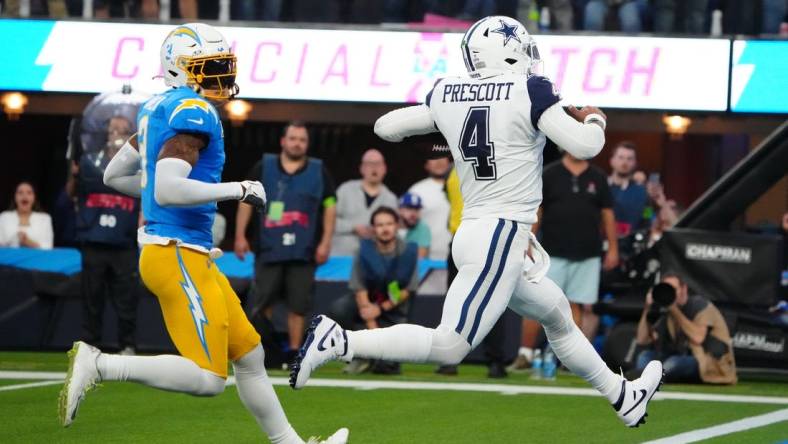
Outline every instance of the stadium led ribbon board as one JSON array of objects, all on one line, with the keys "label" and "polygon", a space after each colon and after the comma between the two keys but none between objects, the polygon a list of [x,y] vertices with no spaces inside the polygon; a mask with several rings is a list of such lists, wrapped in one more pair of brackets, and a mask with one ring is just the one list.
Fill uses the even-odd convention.
[{"label": "stadium led ribbon board", "polygon": [[[234,27],[219,28],[231,44],[238,57],[238,82],[241,92],[240,97],[264,99],[406,103],[421,102],[438,78],[465,74],[460,49],[461,33],[368,31]],[[730,62],[730,41],[722,39],[693,39],[637,37],[536,35],[536,40],[544,61],[544,74],[555,82],[567,103],[620,108],[723,111],[727,109]],[[160,76],[159,47],[172,26],[160,25],[56,21],[0,20],[0,36],[8,42],[12,69],[0,72],[0,90],[18,90],[97,93],[119,88],[125,82],[139,90],[155,93],[164,89]]]}]

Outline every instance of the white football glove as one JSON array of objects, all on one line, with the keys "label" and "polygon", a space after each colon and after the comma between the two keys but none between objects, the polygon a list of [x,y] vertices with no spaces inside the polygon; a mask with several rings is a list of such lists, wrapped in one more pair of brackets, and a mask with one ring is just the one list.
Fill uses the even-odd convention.
[{"label": "white football glove", "polygon": [[257,209],[264,209],[266,205],[266,194],[262,184],[258,181],[248,181],[239,182],[242,188],[242,197],[238,200],[253,206]]}]

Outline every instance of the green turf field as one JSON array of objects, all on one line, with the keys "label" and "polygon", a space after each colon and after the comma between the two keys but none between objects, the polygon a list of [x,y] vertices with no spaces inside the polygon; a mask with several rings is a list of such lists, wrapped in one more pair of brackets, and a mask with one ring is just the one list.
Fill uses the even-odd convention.
[{"label": "green turf field", "polygon": [[[298,393],[279,385],[277,391],[294,426],[304,437],[329,434],[342,425],[351,428],[351,443],[513,443],[535,442],[578,443],[634,443],[656,439],[788,408],[788,404],[770,404],[672,400],[654,400],[650,406],[648,422],[639,429],[627,429],[620,424],[613,411],[601,397],[523,394],[510,395],[493,392],[393,389],[360,390],[351,388],[308,387]],[[216,398],[199,398],[162,392],[132,384],[108,383],[88,395],[73,426],[66,430],[58,427],[56,411],[59,384],[6,390],[11,385],[31,383],[37,381],[0,379],[0,443],[137,443],[260,442],[262,437],[254,421],[244,410],[233,386]],[[531,381],[527,375],[514,375],[504,380],[485,379],[485,368],[478,366],[462,366],[458,378],[433,375],[431,366],[405,365],[402,377],[352,376],[341,375],[340,365],[329,365],[316,376],[336,379],[373,381],[487,383],[552,387],[587,387],[584,382],[570,375],[560,374],[557,382]],[[665,386],[665,392],[681,392],[788,397],[788,383],[745,380],[736,387]],[[64,371],[66,363],[64,354],[0,353],[0,371]],[[782,422],[714,438],[706,442],[723,443],[776,443],[788,440],[788,422]],[[285,377],[285,372],[271,372],[272,376]]]}]

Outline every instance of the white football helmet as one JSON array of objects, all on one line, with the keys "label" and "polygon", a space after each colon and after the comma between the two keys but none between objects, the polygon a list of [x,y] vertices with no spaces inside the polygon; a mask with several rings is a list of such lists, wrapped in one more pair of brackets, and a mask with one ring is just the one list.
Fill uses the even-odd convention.
[{"label": "white football helmet", "polygon": [[191,23],[179,26],[172,30],[162,44],[160,51],[160,57],[164,72],[165,83],[172,87],[188,86],[205,97],[211,99],[228,99],[234,97],[238,92],[238,87],[235,83],[236,71],[236,58],[224,37],[214,28],[208,25],[200,23]]},{"label": "white football helmet", "polygon": [[481,79],[508,72],[527,75],[537,71],[541,61],[535,42],[526,29],[524,25],[512,18],[504,16],[489,16],[478,21],[470,27],[462,39],[461,48],[468,73],[472,78]]}]

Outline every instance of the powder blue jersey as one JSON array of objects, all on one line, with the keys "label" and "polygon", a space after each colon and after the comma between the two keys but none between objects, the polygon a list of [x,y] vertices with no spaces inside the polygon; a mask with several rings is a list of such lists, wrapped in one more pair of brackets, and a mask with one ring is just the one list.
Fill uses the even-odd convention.
[{"label": "powder blue jersey", "polygon": [[155,96],[145,103],[138,114],[138,142],[141,158],[142,180],[142,207],[146,223],[144,229],[147,234],[180,240],[184,243],[195,245],[210,249],[212,245],[211,229],[216,211],[216,203],[212,203],[185,207],[162,207],[154,199],[156,162],[166,141],[179,133],[187,133],[205,135],[208,139],[208,144],[200,151],[199,158],[188,177],[192,179],[208,183],[216,183],[220,182],[225,159],[222,125],[217,112],[213,105],[189,88],[179,87]]}]

